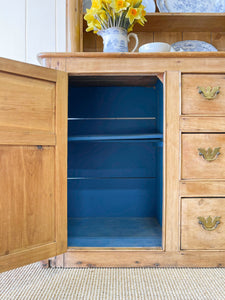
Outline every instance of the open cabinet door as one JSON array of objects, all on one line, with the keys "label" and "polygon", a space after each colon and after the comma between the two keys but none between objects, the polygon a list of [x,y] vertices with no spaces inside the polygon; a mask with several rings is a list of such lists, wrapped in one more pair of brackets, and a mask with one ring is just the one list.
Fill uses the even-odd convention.
[{"label": "open cabinet door", "polygon": [[0,58],[0,272],[45,259],[66,252],[67,248],[67,100],[68,80],[67,73],[5,59]]}]

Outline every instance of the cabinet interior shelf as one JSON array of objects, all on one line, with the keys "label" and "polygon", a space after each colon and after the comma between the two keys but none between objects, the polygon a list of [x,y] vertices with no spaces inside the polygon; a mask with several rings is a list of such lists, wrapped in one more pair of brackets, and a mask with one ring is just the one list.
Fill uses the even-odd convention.
[{"label": "cabinet interior shelf", "polygon": [[[225,13],[161,13],[157,12],[155,13],[149,13],[146,15],[147,23],[143,26],[139,25],[135,25],[135,32],[220,32],[224,31],[225,25]],[[84,32],[87,27],[86,21],[84,21]]]},{"label": "cabinet interior shelf", "polygon": [[114,218],[103,218],[68,218],[68,246],[71,247],[162,247],[162,229],[156,218]]},{"label": "cabinet interior shelf", "polygon": [[150,140],[154,141],[154,140],[158,141],[158,139],[162,139],[163,138],[163,134],[159,133],[154,133],[152,134],[144,134],[126,135],[102,135],[84,136],[72,136],[68,137],[68,141],[98,141],[117,140]]}]

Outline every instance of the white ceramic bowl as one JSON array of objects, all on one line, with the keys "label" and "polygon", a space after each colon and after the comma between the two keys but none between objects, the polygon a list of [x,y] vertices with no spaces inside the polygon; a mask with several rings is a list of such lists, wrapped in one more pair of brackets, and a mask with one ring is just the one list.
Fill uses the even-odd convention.
[{"label": "white ceramic bowl", "polygon": [[155,42],[151,43],[148,43],[143,45],[139,48],[139,52],[173,52],[175,51],[171,46],[170,44],[161,42]]}]

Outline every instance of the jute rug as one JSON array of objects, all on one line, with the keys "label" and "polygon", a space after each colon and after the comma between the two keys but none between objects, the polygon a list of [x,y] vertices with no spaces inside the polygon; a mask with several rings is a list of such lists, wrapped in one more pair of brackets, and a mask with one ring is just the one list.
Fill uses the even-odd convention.
[{"label": "jute rug", "polygon": [[146,300],[157,299],[176,299],[180,300],[185,299],[190,299],[225,300],[225,269],[184,269],[172,268],[168,269],[144,268],[128,268],[124,269],[116,268],[109,269],[105,268],[73,269],[42,269],[38,263],[21,268],[0,274],[0,299],[20,299],[24,300],[35,299],[54,299],[111,300],[131,300],[142,299]]}]

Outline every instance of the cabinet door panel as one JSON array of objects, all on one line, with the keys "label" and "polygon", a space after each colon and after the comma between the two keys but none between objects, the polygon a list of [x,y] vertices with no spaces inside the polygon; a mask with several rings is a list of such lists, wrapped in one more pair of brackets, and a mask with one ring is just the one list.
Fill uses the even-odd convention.
[{"label": "cabinet door panel", "polygon": [[54,147],[46,147],[40,148],[32,146],[0,146],[0,179],[0,189],[1,193],[7,201],[2,202],[0,209],[0,217],[2,224],[0,235],[0,255],[9,254],[19,250],[55,241],[54,212]]},{"label": "cabinet door panel", "polygon": [[65,252],[67,248],[67,209],[66,205],[67,199],[67,113],[67,74],[39,67],[3,59],[0,60],[0,172],[0,272],[54,256]]},{"label": "cabinet door panel", "polygon": [[23,78],[25,77],[12,74],[8,74],[4,72],[0,72],[0,125],[21,128],[43,130],[53,132],[54,130],[54,110],[55,88],[55,83],[46,81],[33,78]]}]

